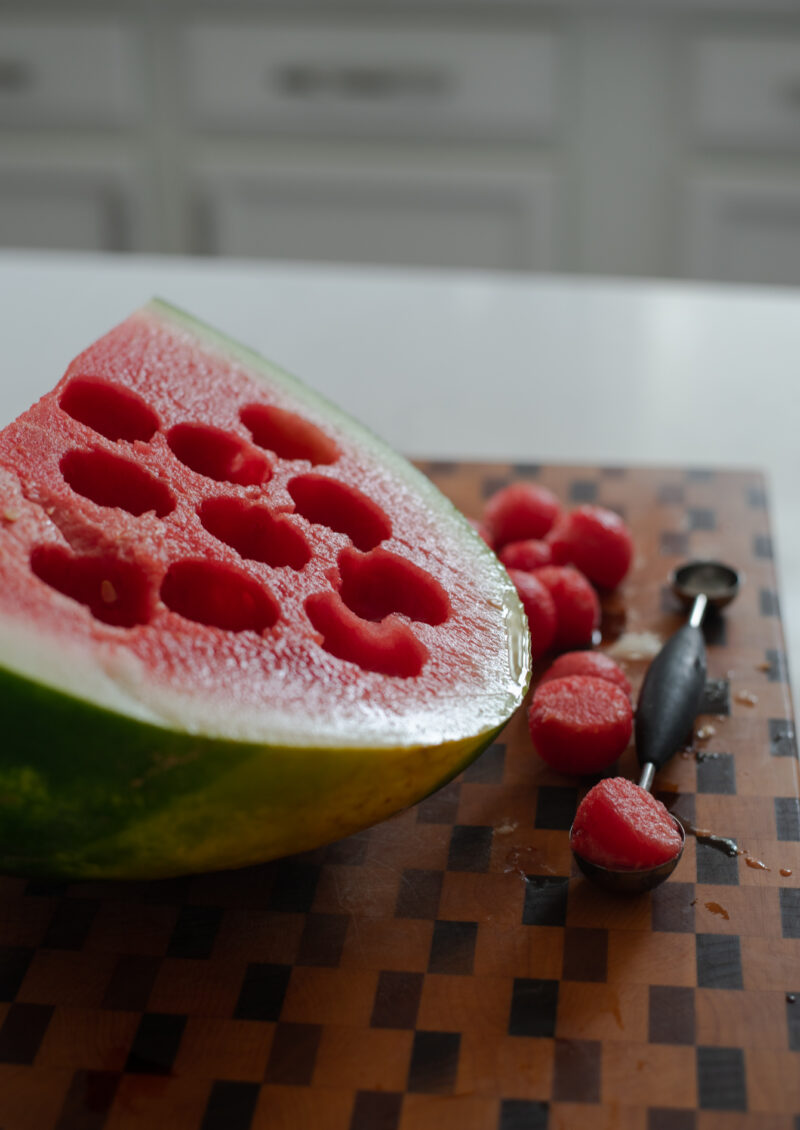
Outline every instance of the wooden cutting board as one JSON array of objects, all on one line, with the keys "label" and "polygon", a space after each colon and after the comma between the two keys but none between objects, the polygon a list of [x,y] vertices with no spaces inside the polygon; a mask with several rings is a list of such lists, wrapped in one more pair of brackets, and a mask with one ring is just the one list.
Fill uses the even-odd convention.
[{"label": "wooden cutting board", "polygon": [[[675,877],[653,893],[632,900],[603,894],[573,872],[567,830],[587,782],[558,776],[536,758],[521,711],[494,745],[458,779],[423,803],[375,828],[315,852],[246,870],[154,883],[51,883],[0,877],[0,1130],[536,1130],[590,1126],[594,1130],[797,1130],[800,1120],[800,817],[797,757],[764,485],[759,473],[679,469],[553,467],[427,463],[423,467],[466,513],[477,517],[489,492],[522,476],[549,486],[569,505],[593,500],[621,511],[636,534],[636,564],[620,591],[604,602],[604,644],[627,652],[665,638],[683,622],[664,579],[687,556],[721,557],[745,571],[744,590],[723,616],[708,621],[709,684],[693,747],[678,754],[656,780],[657,793],[695,828],[736,840],[740,854],[730,855],[691,835]],[[623,664],[637,687],[648,660],[628,658]],[[634,752],[627,751],[616,769],[635,778]]]}]

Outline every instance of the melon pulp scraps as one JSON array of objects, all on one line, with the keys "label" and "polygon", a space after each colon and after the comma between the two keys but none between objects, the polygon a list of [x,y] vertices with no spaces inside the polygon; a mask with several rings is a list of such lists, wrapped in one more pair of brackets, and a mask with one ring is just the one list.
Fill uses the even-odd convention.
[{"label": "melon pulp scraps", "polygon": [[548,651],[555,637],[557,626],[557,617],[556,606],[549,591],[537,578],[535,574],[509,568],[508,573],[522,602],[530,629],[532,659],[538,659]]},{"label": "melon pulp scraps", "polygon": [[458,772],[488,744],[524,697],[530,673],[529,631],[514,587],[488,547],[430,482],[363,428],[287,374],[163,303],[154,302],[99,340],[74,361],[57,387],[0,434],[0,705],[5,729],[0,764],[0,868],[22,874],[156,876],[246,864],[309,848],[353,832],[411,804]]},{"label": "melon pulp scraps", "polygon": [[570,840],[572,849],[588,862],[613,870],[640,870],[656,867],[675,858],[681,850],[681,835],[665,806],[648,792],[626,778],[617,777],[603,779],[589,791],[579,805],[573,825]]},{"label": "melon pulp scraps", "polygon": [[483,521],[492,544],[498,550],[509,543],[527,539],[539,539],[545,536],[554,524],[561,511],[560,505],[555,495],[546,488],[529,482],[515,482],[497,491],[488,500],[484,510]]},{"label": "melon pulp scraps", "polygon": [[630,699],[632,692],[632,687],[625,673],[612,657],[605,652],[585,650],[578,650],[560,654],[546,669],[539,679],[538,685],[570,675],[584,675],[608,680],[622,689]]},{"label": "melon pulp scraps", "polygon": [[548,532],[547,539],[555,562],[574,565],[598,588],[613,589],[625,578],[631,566],[633,557],[633,541],[629,528],[616,512],[604,507],[586,504],[562,515]]},{"label": "melon pulp scraps", "polygon": [[537,753],[552,768],[562,773],[576,775],[600,772],[618,758],[627,746],[632,733],[633,712],[630,700],[622,689],[607,679],[578,674],[565,676],[540,683],[534,692],[528,712],[530,734]]}]

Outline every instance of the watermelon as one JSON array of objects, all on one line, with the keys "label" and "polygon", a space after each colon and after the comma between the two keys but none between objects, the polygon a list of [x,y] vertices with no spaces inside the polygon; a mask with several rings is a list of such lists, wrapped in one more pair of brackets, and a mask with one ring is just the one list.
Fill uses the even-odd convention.
[{"label": "watermelon", "polygon": [[682,838],[675,820],[662,803],[641,787],[624,777],[604,778],[588,792],[579,805],[571,831],[570,844],[576,853],[592,864],[613,870],[643,870],[661,866],[676,857],[681,852]]},{"label": "watermelon", "polygon": [[360,425],[288,374],[168,305],[155,300],[84,351],[50,393],[0,433],[0,705],[5,733],[0,759],[0,869],[16,874],[71,877],[158,877],[242,866],[316,847],[380,821],[439,787],[479,754],[522,702],[530,676],[530,633],[512,582],[485,542],[425,477]]},{"label": "watermelon", "polygon": [[632,734],[633,712],[630,700],[621,688],[607,679],[588,675],[574,674],[540,682],[532,697],[528,714],[528,723],[533,744],[540,757],[557,772],[576,775],[601,772],[616,760],[626,748]]}]

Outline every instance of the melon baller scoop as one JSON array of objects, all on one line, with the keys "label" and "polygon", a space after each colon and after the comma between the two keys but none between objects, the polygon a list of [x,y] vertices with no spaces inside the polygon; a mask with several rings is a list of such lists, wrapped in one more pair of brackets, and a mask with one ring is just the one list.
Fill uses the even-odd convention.
[{"label": "melon baller scoop", "polygon": [[[635,717],[635,744],[641,772],[638,786],[650,792],[656,773],[684,743],[701,705],[706,679],[706,655],[701,623],[709,607],[719,610],[731,602],[737,594],[742,579],[735,569],[721,562],[697,560],[681,565],[669,576],[670,588],[689,612],[688,622],[671,636],[648,667],[638,698]],[[611,891],[630,894],[644,893],[667,879],[680,861],[685,842],[685,831],[681,823],[672,816],[681,837],[681,847],[674,857],[654,868],[617,870],[600,866],[573,852],[579,868],[588,879]]]}]

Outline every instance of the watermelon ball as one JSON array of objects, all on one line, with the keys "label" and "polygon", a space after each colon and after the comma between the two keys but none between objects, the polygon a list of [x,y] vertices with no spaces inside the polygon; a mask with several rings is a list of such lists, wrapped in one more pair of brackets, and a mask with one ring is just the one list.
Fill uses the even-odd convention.
[{"label": "watermelon ball", "polygon": [[663,804],[635,783],[621,777],[603,779],[589,791],[579,805],[573,825],[570,840],[573,851],[588,862],[613,870],[641,870],[659,866],[675,858],[681,850],[682,838],[673,818]]},{"label": "watermelon ball", "polygon": [[549,592],[533,573],[510,569],[508,573],[522,602],[528,621],[530,632],[532,657],[536,659],[546,653],[551,646],[557,629],[557,616],[555,604]]},{"label": "watermelon ball", "polygon": [[526,539],[520,541],[510,542],[500,550],[498,556],[507,569],[517,569],[531,572],[553,562],[551,547],[543,539]]},{"label": "watermelon ball", "polygon": [[556,650],[563,651],[584,647],[592,643],[594,631],[600,627],[601,610],[597,593],[584,575],[572,566],[550,565],[536,570],[536,577],[549,591],[555,603],[558,621],[554,645]]},{"label": "watermelon ball", "polygon": [[540,539],[550,530],[560,513],[560,503],[554,494],[546,488],[532,483],[520,482],[509,485],[494,493],[487,502],[484,512],[484,521],[496,551],[511,542],[529,539]]},{"label": "watermelon ball", "polygon": [[543,760],[555,770],[568,774],[585,774],[601,772],[616,760],[628,744],[632,731],[633,710],[629,699],[621,689],[607,680],[585,675],[572,675],[540,684],[533,695],[528,715],[529,727],[534,746]]},{"label": "watermelon ball", "polygon": [[629,571],[633,557],[633,540],[627,525],[616,512],[600,506],[584,505],[564,515],[549,533],[547,538],[555,563],[573,563],[594,585],[604,589],[612,589],[619,585]]},{"label": "watermelon ball", "polygon": [[549,681],[571,675],[584,675],[606,679],[618,686],[630,697],[632,693],[632,687],[622,668],[606,653],[596,651],[580,650],[563,653],[547,669],[539,680],[539,685]]}]

